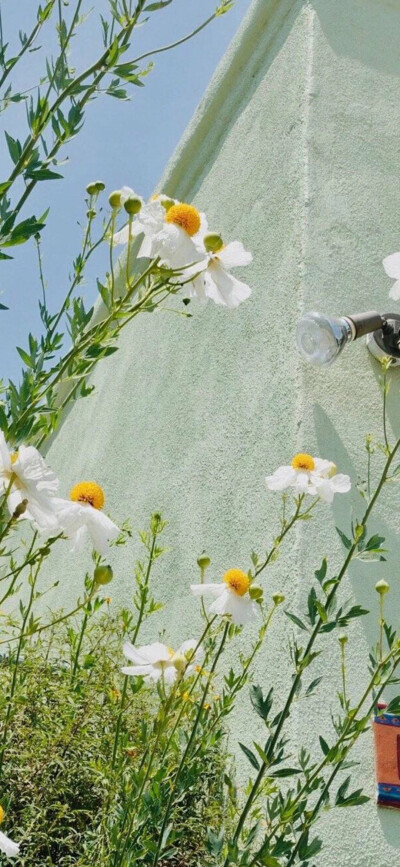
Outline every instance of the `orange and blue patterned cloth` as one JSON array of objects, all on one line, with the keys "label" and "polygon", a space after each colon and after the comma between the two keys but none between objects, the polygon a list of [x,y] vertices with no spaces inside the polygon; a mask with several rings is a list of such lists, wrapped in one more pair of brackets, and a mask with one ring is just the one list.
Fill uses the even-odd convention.
[{"label": "orange and blue patterned cloth", "polygon": [[[384,712],[374,716],[373,724],[375,747],[375,759],[377,786],[377,803],[382,806],[400,809],[400,716]],[[383,711],[387,705],[379,704],[378,708]]]}]

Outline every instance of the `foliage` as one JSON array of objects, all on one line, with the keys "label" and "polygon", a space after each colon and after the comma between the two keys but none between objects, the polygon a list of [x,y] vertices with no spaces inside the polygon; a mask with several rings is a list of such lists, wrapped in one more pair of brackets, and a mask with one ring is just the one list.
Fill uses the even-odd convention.
[{"label": "foliage", "polygon": [[[17,102],[25,102],[28,127],[23,141],[7,130],[10,171],[0,187],[0,257],[5,268],[11,250],[26,242],[36,243],[42,291],[40,335],[28,334],[26,345],[17,348],[23,364],[21,381],[2,384],[0,411],[0,604],[2,619],[0,679],[0,746],[1,820],[6,810],[7,828],[21,847],[0,835],[0,850],[26,865],[125,867],[212,867],[272,867],[311,866],[323,847],[315,826],[323,810],[363,805],[367,797],[352,785],[350,752],[365,731],[384,689],[398,682],[400,636],[387,621],[383,602],[389,585],[381,581],[376,586],[379,601],[377,641],[369,656],[369,673],[355,695],[348,695],[346,647],[353,622],[369,613],[347,600],[344,590],[352,562],[384,564],[386,540],[372,528],[372,514],[387,485],[397,482],[400,439],[391,445],[387,427],[388,363],[382,363],[383,443],[366,438],[367,468],[359,485],[360,496],[350,526],[337,528],[336,542],[343,556],[339,569],[316,550],[314,574],[304,577],[305,595],[294,611],[279,591],[269,598],[264,578],[299,525],[312,537],[313,516],[338,494],[350,491],[350,481],[330,462],[301,453],[265,481],[272,490],[283,490],[274,537],[265,541],[265,550],[242,553],[249,570],[229,569],[218,585],[205,582],[210,562],[205,553],[198,559],[199,583],[191,585],[193,594],[201,597],[198,635],[176,650],[159,641],[143,645],[143,632],[156,636],[151,619],[163,604],[153,595],[153,572],[163,551],[164,520],[153,513],[148,528],[139,534],[144,554],[135,566],[131,605],[112,615],[103,589],[112,579],[113,548],[131,537],[128,523],[119,529],[103,511],[104,493],[96,482],[81,482],[66,501],[57,496],[57,480],[37,450],[55,433],[67,404],[92,394],[95,365],[117,351],[120,331],[138,316],[166,309],[187,318],[191,296],[234,307],[249,296],[250,288],[230,275],[229,266],[250,264],[251,256],[238,241],[230,245],[205,227],[205,218],[193,206],[161,196],[145,204],[130,188],[112,192],[103,206],[104,183],[87,184],[86,225],[61,307],[53,311],[48,303],[40,250],[48,214],[24,213],[36,184],[59,180],[60,157],[69,141],[80,132],[90,102],[105,95],[124,100],[130,87],[143,86],[149,67],[142,62],[173,45],[131,57],[134,30],[173,2],[109,0],[108,16],[101,18],[102,47],[95,62],[86,70],[76,71],[69,57],[83,19],[82,0],[67,6],[52,0],[39,8],[29,34],[21,32],[19,49],[10,49],[0,27],[0,111]],[[69,542],[76,552],[89,536],[93,544],[93,572],[85,574],[82,592],[69,611],[47,612],[42,599],[51,588],[41,567]],[[318,663],[336,647],[340,687],[332,702],[332,732],[326,738],[316,733],[313,754],[291,740],[289,721],[295,706],[323,693],[325,674]],[[256,740],[239,744],[251,772],[243,793],[238,793],[224,729],[240,693],[250,688],[248,702],[264,734]],[[277,695],[271,684],[253,683],[253,662],[268,640],[274,619],[283,633],[290,677],[287,693]],[[42,28],[56,21],[59,55],[47,59],[38,87],[18,92],[12,84],[13,70],[35,46]],[[97,282],[100,305],[87,310],[80,293],[88,260],[103,242],[109,249],[109,269]],[[176,46],[228,11],[233,2],[223,0],[212,15]],[[249,650],[237,652],[239,633],[253,620]],[[115,267],[115,245],[124,236],[125,255]],[[208,609],[202,596],[210,592],[214,600]],[[398,696],[388,708],[397,714]],[[229,647],[234,664],[225,664]]]}]

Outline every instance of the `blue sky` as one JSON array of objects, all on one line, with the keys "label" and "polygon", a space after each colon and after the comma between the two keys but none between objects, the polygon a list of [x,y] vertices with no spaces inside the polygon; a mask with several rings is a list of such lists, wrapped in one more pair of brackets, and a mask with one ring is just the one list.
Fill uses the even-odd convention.
[{"label": "blue sky", "polygon": [[[26,206],[24,217],[40,213],[50,205],[50,213],[42,241],[42,251],[49,306],[56,308],[66,291],[72,261],[79,251],[82,229],[78,222],[84,215],[85,184],[94,179],[105,181],[108,191],[126,184],[145,196],[150,195],[205,90],[213,72],[250,4],[250,0],[237,0],[235,8],[215,21],[193,40],[171,52],[156,57],[153,71],[146,79],[146,87],[136,89],[129,103],[104,96],[90,105],[84,128],[64,152],[69,162],[60,170],[65,179],[39,184]],[[1,262],[0,301],[11,309],[0,313],[0,377],[18,379],[21,363],[14,346],[26,346],[27,332],[40,333],[40,322],[37,311],[37,301],[40,291],[35,244],[29,242],[11,251],[15,257],[11,262]],[[152,15],[149,23],[137,31],[133,56],[176,40],[192,30],[214,11],[218,0],[173,0],[170,6]],[[79,69],[84,68],[100,51],[98,15],[107,8],[106,0],[88,0],[86,7],[93,10],[81,28],[73,46],[71,61]],[[30,31],[37,3],[30,0],[2,0],[4,41],[17,48],[18,29]],[[37,80],[43,68],[44,52],[51,53],[54,47],[53,28],[48,26],[38,43],[42,49],[31,54],[18,70],[14,89],[24,89]],[[4,129],[15,137],[27,135],[23,108],[19,103],[1,115],[0,152],[3,179],[8,173],[8,153],[5,146]],[[101,277],[106,267],[107,250],[102,249],[81,292],[90,303],[95,298],[95,276]]]}]

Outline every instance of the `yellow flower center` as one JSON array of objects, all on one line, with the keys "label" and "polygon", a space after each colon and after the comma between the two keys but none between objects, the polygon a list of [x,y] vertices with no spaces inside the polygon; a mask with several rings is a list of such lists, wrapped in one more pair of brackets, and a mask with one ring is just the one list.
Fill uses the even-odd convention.
[{"label": "yellow flower center", "polygon": [[82,481],[73,487],[70,492],[70,499],[75,502],[91,505],[94,508],[99,510],[102,509],[105,503],[105,497],[103,489],[96,483],[91,481]]},{"label": "yellow flower center", "polygon": [[165,218],[166,222],[174,224],[186,231],[189,236],[193,236],[199,231],[201,222],[200,214],[194,206],[184,203],[179,203],[181,204],[172,205],[167,212]]},{"label": "yellow flower center", "polygon": [[5,812],[2,806],[0,804],[0,824],[2,823],[5,817]]},{"label": "yellow flower center", "polygon": [[238,569],[230,569],[224,575],[223,579],[228,587],[237,595],[241,597],[245,595],[249,588],[250,584],[250,580],[247,574]]},{"label": "yellow flower center", "polygon": [[315,469],[315,462],[312,456],[308,454],[304,453],[299,453],[294,456],[292,462],[292,466],[295,470],[312,471]]},{"label": "yellow flower center", "polygon": [[17,451],[14,452],[10,454],[10,459],[11,465],[15,465],[13,464],[18,460],[19,454],[19,452]]}]

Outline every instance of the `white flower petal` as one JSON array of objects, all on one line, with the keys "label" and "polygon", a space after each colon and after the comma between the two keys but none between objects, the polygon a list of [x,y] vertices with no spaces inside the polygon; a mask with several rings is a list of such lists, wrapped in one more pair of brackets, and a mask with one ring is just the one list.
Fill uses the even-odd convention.
[{"label": "white flower petal", "polygon": [[13,470],[18,477],[29,487],[30,482],[34,483],[35,490],[46,493],[52,496],[56,494],[59,486],[59,480],[53,471],[48,467],[37,449],[32,446],[25,446],[21,445],[18,451],[18,456],[13,465]]},{"label": "white flower petal", "polygon": [[16,857],[19,853],[20,846],[7,837],[4,833],[0,831],[0,850],[9,857]]},{"label": "white flower petal", "polygon": [[389,255],[385,258],[382,263],[384,268],[387,275],[392,278],[397,280],[400,279],[400,252]]},{"label": "white flower petal", "polygon": [[9,471],[11,468],[11,462],[9,450],[8,450],[3,432],[0,429],[0,469],[4,471]]},{"label": "white flower petal", "polygon": [[109,542],[118,537],[120,530],[111,520],[107,515],[89,505],[86,509],[87,513],[86,521],[86,525],[92,540],[93,546],[96,551],[101,554],[107,553]]},{"label": "white flower petal", "polygon": [[113,235],[113,244],[116,245],[127,244],[129,240],[129,225],[127,224],[120,230]]},{"label": "white flower petal", "polygon": [[390,290],[389,293],[389,297],[393,300],[399,300],[400,298],[400,280],[397,280],[393,285]]},{"label": "white flower petal", "polygon": [[253,257],[250,252],[246,251],[242,243],[237,240],[226,245],[222,250],[217,253],[217,257],[225,268],[229,269],[233,267],[249,265],[252,261]]},{"label": "white flower petal", "polygon": [[175,680],[177,676],[177,669],[172,664],[171,666],[167,666],[163,668],[162,672],[163,676],[163,678],[166,684],[172,684]]},{"label": "white flower petal", "polygon": [[205,595],[210,594],[218,598],[223,592],[225,588],[223,584],[204,583],[202,584],[198,584],[190,585],[190,589],[195,596],[201,596]]},{"label": "white flower petal", "polygon": [[296,471],[290,466],[280,466],[271,476],[267,476],[265,480],[266,485],[269,490],[278,491],[282,491],[296,483]]},{"label": "white flower petal", "polygon": [[137,649],[140,654],[148,663],[153,664],[162,661],[170,661],[171,655],[169,648],[164,644],[160,642],[155,642],[148,645],[142,645]]},{"label": "white flower petal", "polygon": [[230,612],[233,623],[240,626],[246,624],[259,617],[259,611],[258,607],[248,595],[240,597],[233,593],[231,593]]},{"label": "white flower petal", "polygon": [[315,470],[311,472],[311,477],[316,473],[320,475],[325,475],[327,478],[335,467],[335,464],[331,461],[324,459],[314,458]]},{"label": "white flower petal", "polygon": [[136,665],[148,664],[148,660],[140,653],[140,648],[136,648],[130,641],[125,641],[123,645],[123,654],[131,661]]},{"label": "white flower petal", "polygon": [[205,293],[207,297],[214,301],[214,303],[233,309],[248,298],[251,294],[251,290],[248,285],[238,280],[230,274],[218,263],[214,261],[210,266],[204,276],[205,284]]},{"label": "white flower petal", "polygon": [[133,676],[137,676],[148,677],[151,671],[150,666],[146,665],[135,665],[131,666],[122,666],[121,671],[124,675]]},{"label": "white flower petal", "polygon": [[325,502],[329,504],[333,502],[334,496],[334,491],[332,485],[331,480],[327,479],[321,479],[315,483],[315,491],[320,498]]},{"label": "white flower petal", "polygon": [[351,480],[349,476],[344,474],[337,473],[332,477],[331,482],[333,488],[335,492],[342,493],[346,493],[351,490]]},{"label": "white flower petal", "polygon": [[221,585],[222,591],[219,595],[209,607],[209,612],[221,615],[227,614],[231,614],[231,609],[230,598],[231,594],[225,585]]}]

